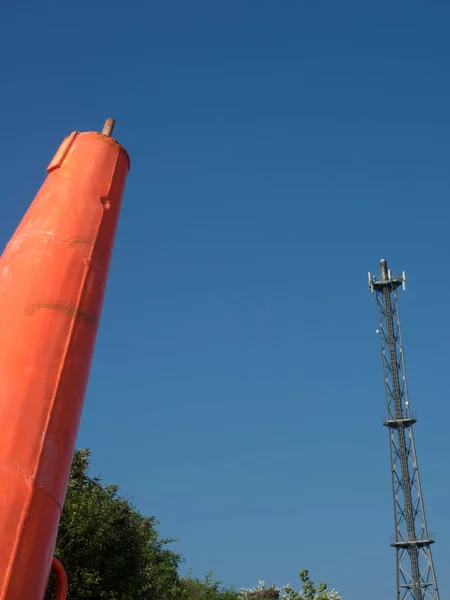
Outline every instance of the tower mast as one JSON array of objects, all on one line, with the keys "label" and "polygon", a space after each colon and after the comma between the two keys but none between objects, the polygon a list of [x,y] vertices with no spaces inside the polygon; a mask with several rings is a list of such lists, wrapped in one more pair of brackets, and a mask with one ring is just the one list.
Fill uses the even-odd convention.
[{"label": "tower mast", "polygon": [[394,512],[395,532],[391,545],[396,551],[397,589],[396,600],[439,600],[439,595],[431,550],[434,536],[428,529],[426,519],[414,439],[413,426],[416,422],[415,415],[410,411],[397,291],[401,285],[405,290],[405,273],[393,276],[387,265],[387,261],[383,259],[380,263],[380,279],[369,273],[369,289],[375,294],[378,311],[382,359],[386,399],[386,418],[384,423],[389,433]]}]

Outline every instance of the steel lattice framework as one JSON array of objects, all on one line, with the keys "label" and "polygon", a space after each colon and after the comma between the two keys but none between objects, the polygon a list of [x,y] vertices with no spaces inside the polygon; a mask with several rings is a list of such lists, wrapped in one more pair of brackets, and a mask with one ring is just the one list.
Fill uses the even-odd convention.
[{"label": "steel lattice framework", "polygon": [[395,534],[390,545],[396,549],[397,583],[397,591],[396,600],[439,600],[439,596],[431,550],[434,538],[427,526],[414,439],[413,426],[417,421],[410,409],[403,347],[402,340],[397,290],[401,285],[405,290],[405,273],[393,276],[387,266],[387,262],[382,260],[379,280],[369,272],[369,288],[375,294],[379,319],[379,327],[386,399],[386,417],[384,423],[389,431],[395,527]]}]

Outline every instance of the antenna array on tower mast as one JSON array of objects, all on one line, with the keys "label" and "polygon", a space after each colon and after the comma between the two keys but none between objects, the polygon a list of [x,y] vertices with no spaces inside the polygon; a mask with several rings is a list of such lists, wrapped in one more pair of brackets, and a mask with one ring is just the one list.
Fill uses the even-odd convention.
[{"label": "antenna array on tower mast", "polygon": [[380,336],[386,400],[386,417],[384,423],[389,433],[395,528],[395,533],[391,545],[396,549],[397,591],[396,600],[440,600],[430,545],[434,544],[434,537],[427,526],[414,439],[413,429],[416,419],[410,408],[401,331],[397,290],[400,286],[405,289],[406,274],[393,275],[387,266],[386,260],[380,260],[380,279],[369,273],[369,289],[375,294],[379,319],[378,332]]}]

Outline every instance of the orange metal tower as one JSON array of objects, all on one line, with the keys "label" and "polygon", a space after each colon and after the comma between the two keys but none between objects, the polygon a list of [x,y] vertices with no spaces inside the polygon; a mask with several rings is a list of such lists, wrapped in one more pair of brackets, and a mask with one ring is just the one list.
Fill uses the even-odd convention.
[{"label": "orange metal tower", "polygon": [[[108,119],[102,132],[73,133],[64,140],[48,167],[48,176],[0,258],[0,600],[42,600],[46,589],[82,408],[101,311],[106,282],[125,183],[129,168],[129,158],[124,148],[111,137],[115,121]],[[64,576],[57,561],[53,565],[64,588]]]}]

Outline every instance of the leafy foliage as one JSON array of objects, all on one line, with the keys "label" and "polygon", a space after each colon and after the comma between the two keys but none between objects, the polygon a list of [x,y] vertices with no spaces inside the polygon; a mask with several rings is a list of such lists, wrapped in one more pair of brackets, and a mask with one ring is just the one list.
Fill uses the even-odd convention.
[{"label": "leafy foliage", "polygon": [[277,600],[282,597],[282,588],[277,588],[274,584],[268,588],[265,587],[265,581],[260,581],[258,586],[254,588],[244,589],[241,595],[242,600],[260,600],[264,599]]},{"label": "leafy foliage", "polygon": [[318,583],[317,590],[309,576],[308,570],[301,570],[299,574],[302,585],[302,591],[297,591],[289,585],[279,588],[273,585],[267,588],[264,581],[260,581],[257,587],[249,589],[244,589],[241,596],[242,600],[264,600],[268,599],[273,600],[343,600],[336,590],[328,591],[327,583]]},{"label": "leafy foliage", "polygon": [[213,581],[212,574],[208,574],[204,580],[193,578],[190,571],[187,576],[181,579],[180,585],[182,592],[179,600],[240,600],[240,595],[234,588],[228,589],[224,588],[220,581]]},{"label": "leafy foliage", "polygon": [[[64,565],[69,579],[69,600],[343,600],[335,590],[329,592],[325,583],[320,583],[316,589],[306,570],[299,572],[303,590],[297,591],[289,585],[281,588],[274,586],[266,587],[262,580],[256,588],[239,591],[226,588],[210,574],[203,580],[195,578],[189,573],[184,577],[179,577],[179,567],[183,558],[170,548],[169,544],[175,540],[160,538],[156,528],[157,524],[154,517],[143,517],[127,498],[120,495],[118,486],[104,484],[97,478],[91,478],[88,474],[90,451],[85,449],[76,451],[74,455],[63,513],[59,529],[55,554]],[[52,575],[45,600],[55,600],[55,583]]]},{"label": "leafy foliage", "polygon": [[[153,517],[143,517],[126,498],[119,495],[117,486],[104,485],[96,478],[89,478],[88,471],[90,453],[87,449],[77,451],[74,456],[62,518],[60,524],[55,555],[64,564],[70,583],[69,599],[74,600],[99,600],[105,598],[109,600],[172,600],[178,597],[179,586],[178,567],[182,557],[166,547],[171,540],[160,539],[156,527],[157,523]],[[54,584],[52,580],[46,598],[54,599]]]}]

